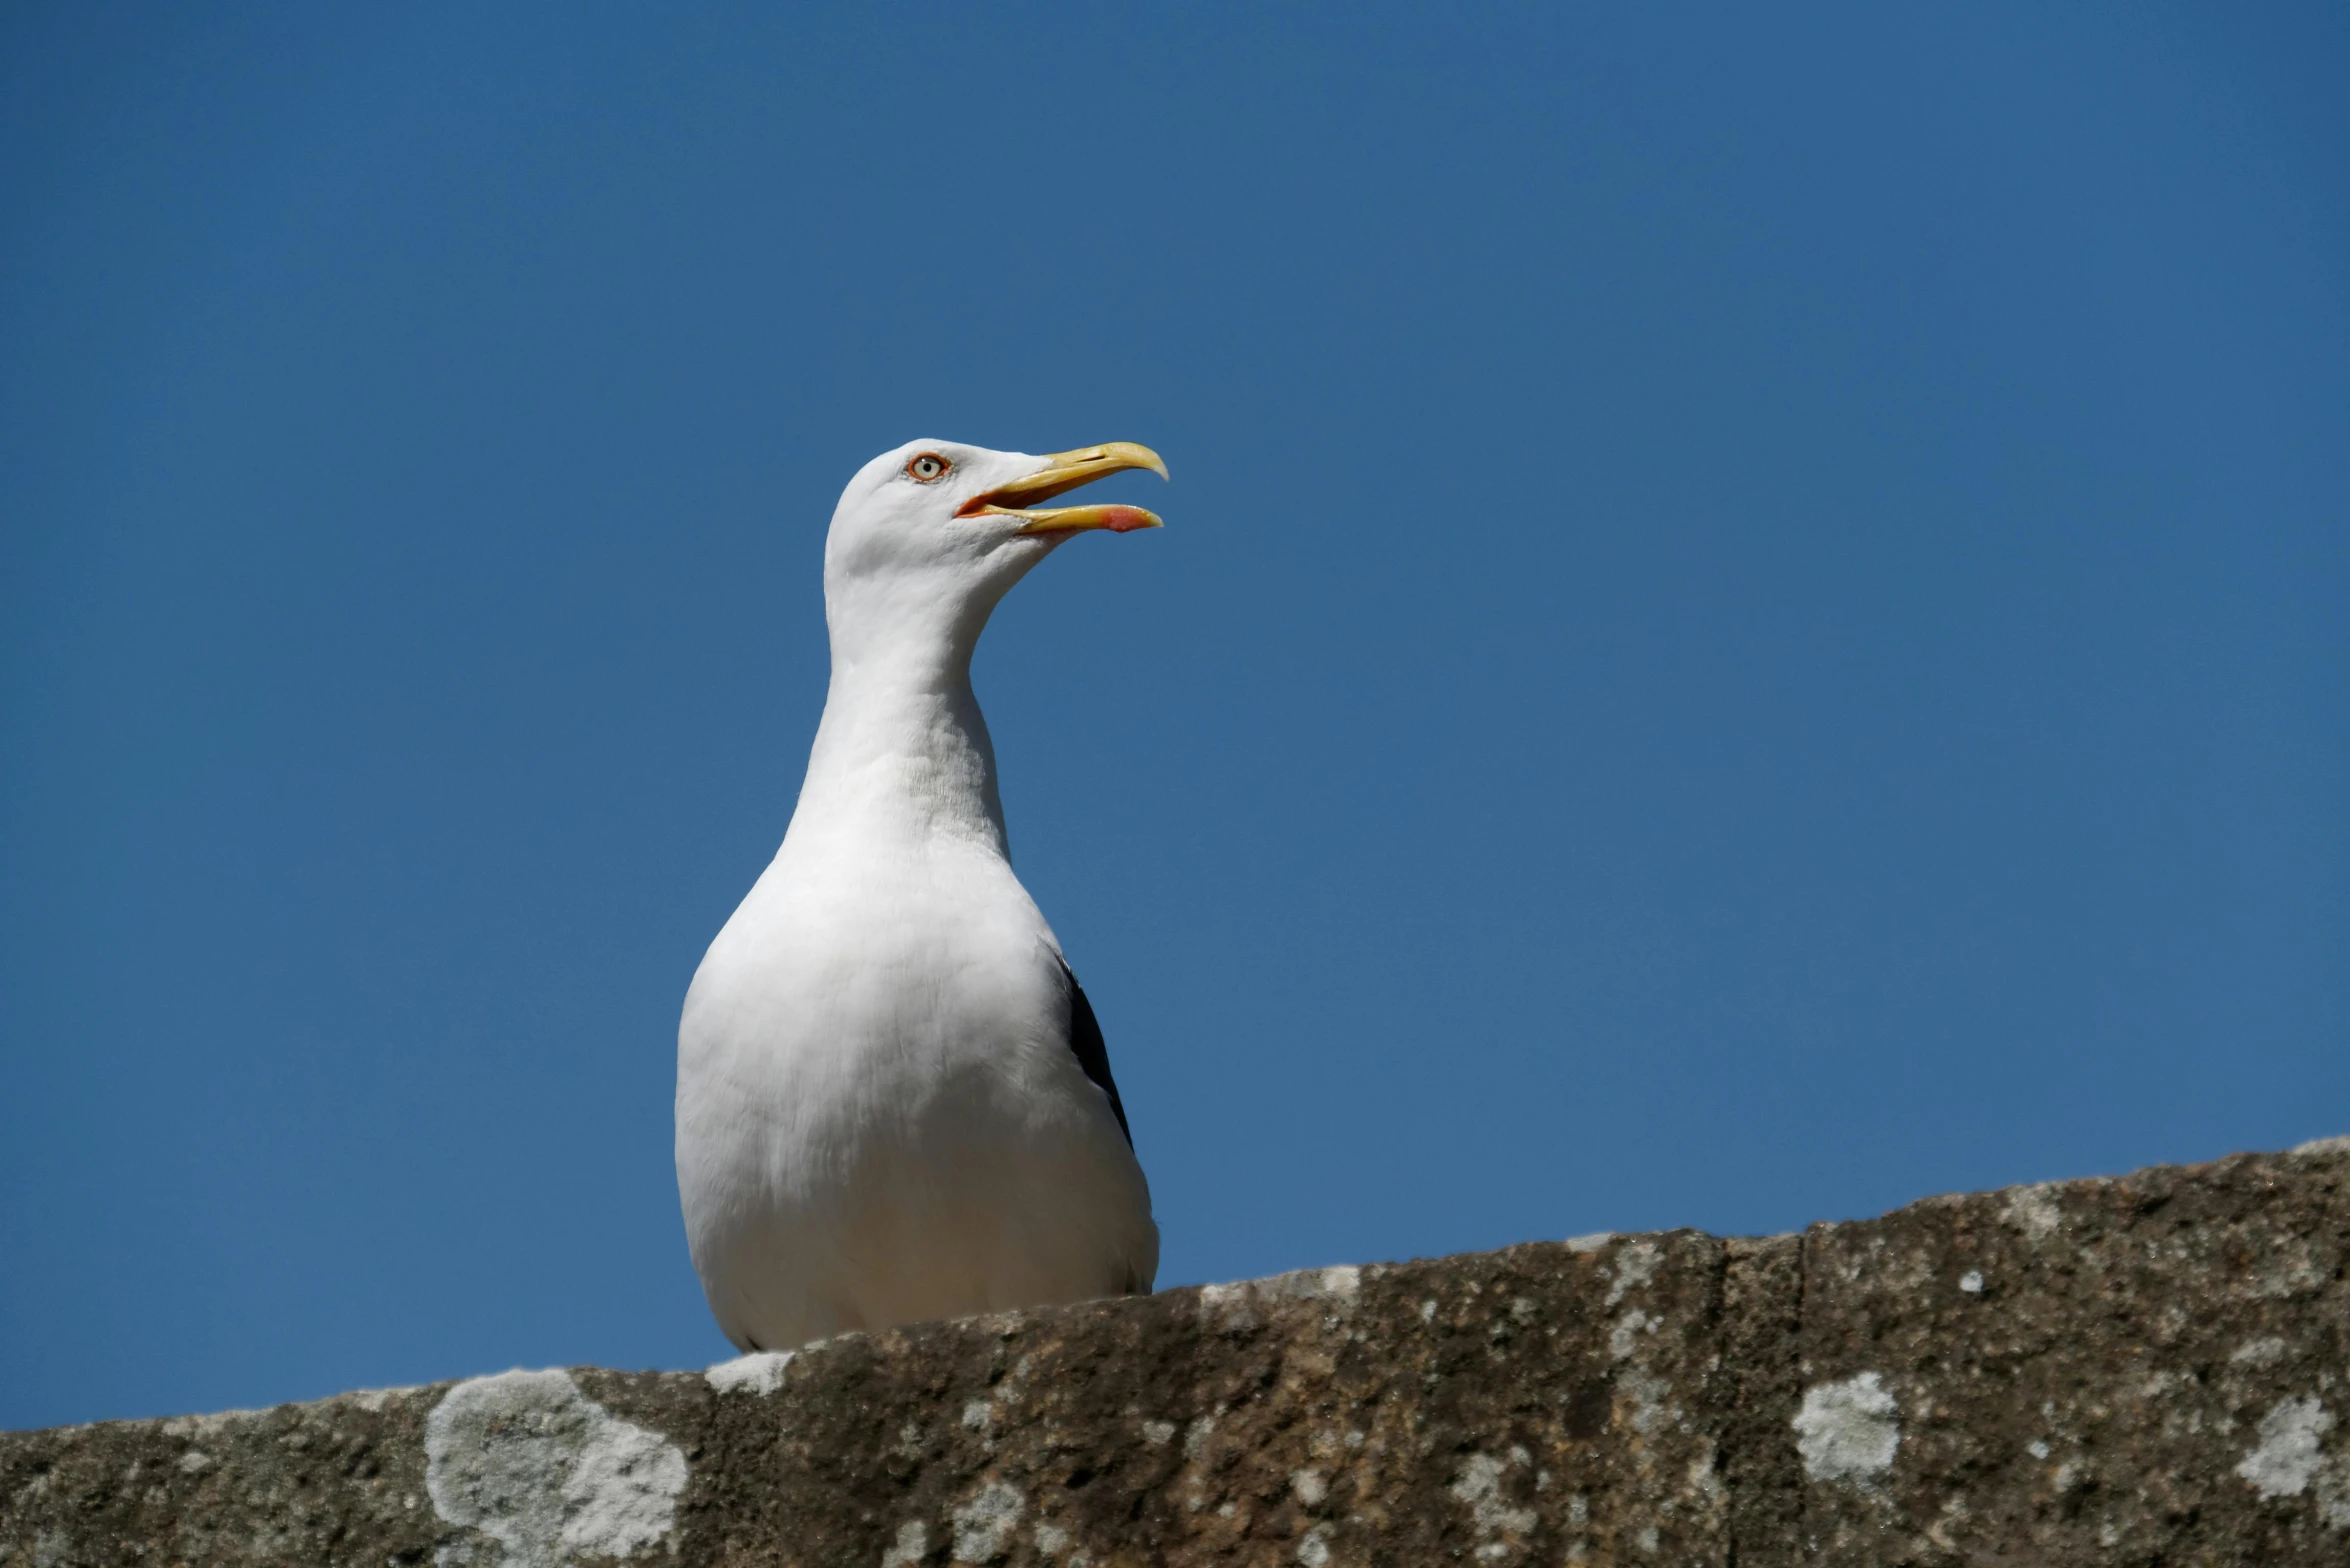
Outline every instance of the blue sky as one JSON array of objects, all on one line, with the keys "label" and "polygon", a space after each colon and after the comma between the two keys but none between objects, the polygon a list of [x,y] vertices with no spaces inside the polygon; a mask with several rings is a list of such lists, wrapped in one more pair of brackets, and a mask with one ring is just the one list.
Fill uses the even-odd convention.
[{"label": "blue sky", "polygon": [[1946,1191],[2192,1160],[2350,1130],[2350,22],[2337,6],[840,8],[722,6],[8,7],[0,39],[0,1426],[253,1404],[528,1365],[696,1366],[725,1354],[685,1258],[669,1155],[675,1012],[697,958],[783,834],[824,688],[819,542],[838,488],[867,456],[920,435],[1036,451],[1129,438],[1165,453],[1175,479],[1108,485],[1165,513],[1163,533],[1076,540],[1006,601],[979,659],[1018,861],[1099,1007],[1165,1234],[1164,1284],[1628,1228],[1774,1232]]}]

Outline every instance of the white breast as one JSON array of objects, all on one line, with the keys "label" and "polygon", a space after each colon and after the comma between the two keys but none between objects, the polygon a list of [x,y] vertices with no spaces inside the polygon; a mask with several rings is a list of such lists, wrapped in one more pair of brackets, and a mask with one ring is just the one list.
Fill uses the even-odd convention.
[{"label": "white breast", "polygon": [[1052,933],[994,846],[947,834],[877,841],[869,834],[821,834],[796,821],[792,837],[710,948],[690,990],[681,1024],[677,1110],[677,1170],[693,1258],[722,1328],[741,1348],[788,1348],[831,1333],[1147,1289],[1156,1271],[1157,1236],[1144,1177],[1100,1090],[1086,1078],[1069,1045],[1069,995]]}]

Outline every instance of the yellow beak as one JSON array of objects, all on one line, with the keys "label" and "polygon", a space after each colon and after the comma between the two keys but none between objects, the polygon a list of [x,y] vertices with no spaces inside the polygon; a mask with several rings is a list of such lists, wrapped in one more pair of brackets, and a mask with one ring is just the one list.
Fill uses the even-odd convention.
[{"label": "yellow beak", "polygon": [[1005,515],[1024,518],[1020,534],[1044,534],[1103,529],[1119,533],[1164,525],[1159,517],[1144,508],[1120,505],[1097,505],[1045,508],[1028,504],[1049,499],[1116,472],[1146,468],[1167,479],[1169,473],[1163,460],[1149,448],[1130,442],[1115,442],[1048,455],[1041,470],[970,499],[958,511],[957,516]]}]

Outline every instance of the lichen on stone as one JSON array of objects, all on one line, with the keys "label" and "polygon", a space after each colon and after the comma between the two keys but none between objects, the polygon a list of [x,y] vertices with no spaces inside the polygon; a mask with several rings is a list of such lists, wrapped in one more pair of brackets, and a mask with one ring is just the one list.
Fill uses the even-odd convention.
[{"label": "lichen on stone", "polygon": [[1900,1444],[1897,1400],[1876,1371],[1864,1371],[1850,1378],[1816,1385],[1806,1390],[1793,1422],[1806,1475],[1814,1481],[1868,1481],[1890,1469]]},{"label": "lichen on stone", "polygon": [[[619,1419],[583,1395],[566,1372],[510,1372],[456,1384],[426,1421],[427,1488],[435,1510],[444,1521],[497,1543],[506,1568],[549,1568],[587,1558],[621,1558],[667,1539],[674,1528],[675,1501],[688,1476],[684,1453],[657,1433]],[[436,1557],[446,1568],[480,1561],[473,1538],[444,1542]]]}]

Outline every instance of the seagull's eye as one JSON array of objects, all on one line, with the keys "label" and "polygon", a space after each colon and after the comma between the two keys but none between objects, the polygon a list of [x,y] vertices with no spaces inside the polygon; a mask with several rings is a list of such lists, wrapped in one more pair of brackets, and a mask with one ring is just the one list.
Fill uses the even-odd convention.
[{"label": "seagull's eye", "polygon": [[927,483],[932,482],[944,476],[951,470],[952,464],[944,458],[934,453],[917,454],[907,463],[906,471],[916,482]]}]

